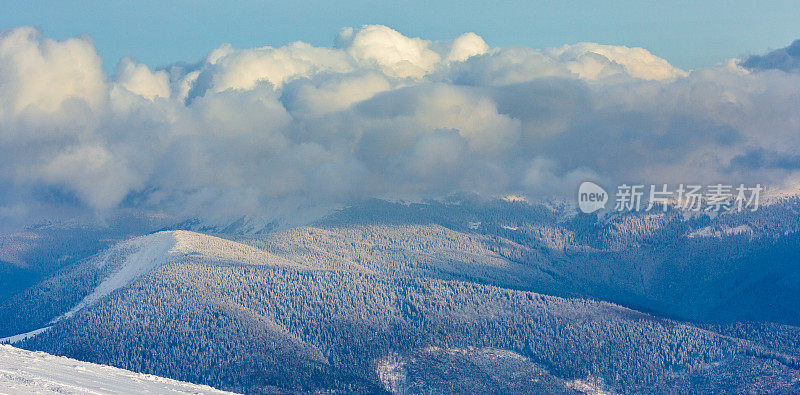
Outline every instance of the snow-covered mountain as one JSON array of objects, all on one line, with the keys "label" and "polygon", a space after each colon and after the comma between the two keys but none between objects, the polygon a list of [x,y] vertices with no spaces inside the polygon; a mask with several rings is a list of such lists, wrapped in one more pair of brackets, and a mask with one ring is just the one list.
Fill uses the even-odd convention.
[{"label": "snow-covered mountain", "polygon": [[64,265],[42,281],[0,301],[0,334],[17,346],[239,392],[256,393],[281,391],[452,392],[481,388],[490,391],[573,393],[577,392],[800,391],[798,270],[797,200],[784,199],[756,213],[687,217],[675,212],[600,219],[516,201],[403,204],[370,200],[305,226],[257,234],[217,228],[213,234],[184,230],[163,230],[113,242],[88,258]]},{"label": "snow-covered mountain", "polygon": [[141,394],[230,394],[211,387],[177,381],[161,377],[133,372],[108,366],[95,364],[47,354],[42,352],[33,352],[6,345],[0,345],[0,394],[128,394],[134,392]]}]

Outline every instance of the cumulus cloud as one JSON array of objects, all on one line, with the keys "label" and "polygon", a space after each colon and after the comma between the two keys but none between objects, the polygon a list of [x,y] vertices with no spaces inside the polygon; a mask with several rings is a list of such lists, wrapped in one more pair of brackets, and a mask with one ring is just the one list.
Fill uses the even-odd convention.
[{"label": "cumulus cloud", "polygon": [[49,39],[42,40],[38,31],[29,27],[25,27],[12,30],[3,34],[0,40],[0,87],[0,111],[3,116],[12,116],[26,111],[51,113],[60,109],[63,103],[68,100],[80,100],[94,108],[100,105],[106,92],[106,81],[101,69],[101,61],[91,42],[84,38],[74,38],[59,42]]},{"label": "cumulus cloud", "polygon": [[439,63],[441,56],[430,48],[430,42],[417,38],[409,38],[394,30],[384,26],[376,25],[369,25],[357,30],[346,28],[341,31],[337,39],[337,44],[356,60],[359,64],[368,66],[375,65],[388,76],[402,78],[420,78],[430,72]]},{"label": "cumulus cloud", "polygon": [[[236,49],[224,44],[195,64],[180,64],[154,69],[126,57],[111,76],[106,75],[90,38],[81,37],[58,41],[44,38],[33,28],[17,28],[0,35],[0,215],[25,217],[36,207],[58,204],[93,212],[128,207],[160,211],[179,217],[202,217],[221,220],[275,215],[291,208],[313,212],[365,198],[424,199],[465,192],[494,196],[513,194],[534,198],[553,195],[569,196],[582,180],[631,183],[754,182],[776,185],[798,176],[796,152],[800,146],[800,74],[792,72],[757,72],[756,60],[727,61],[709,68],[686,72],[643,49],[585,43],[540,50],[522,47],[490,48],[478,34],[466,33],[448,42],[408,37],[388,27],[372,25],[341,30],[333,47],[315,47],[300,41],[276,48]],[[792,57],[794,44],[783,52]]]},{"label": "cumulus cloud", "polygon": [[685,77],[687,73],[669,64],[666,60],[659,58],[643,48],[632,48],[619,46],[603,45],[592,43],[581,43],[573,45],[568,45],[544,51],[549,55],[566,65],[569,70],[584,79],[594,80],[616,74],[624,74],[631,77],[649,80],[673,80],[679,77]]},{"label": "cumulus cloud", "polygon": [[117,68],[116,79],[118,86],[147,99],[152,100],[156,97],[169,98],[171,89],[167,72],[162,70],[154,72],[149,69],[146,65],[136,63],[132,60],[128,58],[123,58],[120,62]]},{"label": "cumulus cloud", "polygon": [[206,80],[209,85],[205,88],[218,92],[230,89],[251,89],[260,83],[268,83],[279,88],[283,83],[299,78],[310,77],[321,72],[346,73],[353,69],[352,60],[339,51],[328,48],[315,48],[308,44],[300,42],[296,42],[280,48],[267,47],[245,50],[236,50],[226,44],[210,53],[199,76],[200,80]]},{"label": "cumulus cloud", "polygon": [[448,51],[446,59],[451,62],[455,62],[464,61],[473,56],[481,55],[487,52],[489,48],[485,41],[475,33],[469,32],[461,35],[452,42]]}]

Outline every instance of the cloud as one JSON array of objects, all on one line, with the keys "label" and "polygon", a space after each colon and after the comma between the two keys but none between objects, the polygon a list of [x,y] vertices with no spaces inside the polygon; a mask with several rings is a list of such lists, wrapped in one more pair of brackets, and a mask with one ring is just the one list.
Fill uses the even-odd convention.
[{"label": "cloud", "polygon": [[800,71],[800,40],[795,40],[792,44],[784,48],[781,48],[764,55],[752,55],[745,59],[741,64],[745,68],[756,71],[771,70],[779,70],[787,72],[796,72]]},{"label": "cloud", "polygon": [[93,208],[106,209],[110,208],[122,200],[128,192],[138,186],[138,175],[124,163],[125,159],[108,151],[105,147],[98,145],[79,145],[60,152],[34,169],[35,174],[44,182],[57,185],[69,185],[81,199]]},{"label": "cloud", "polygon": [[84,38],[73,38],[60,42],[49,39],[42,40],[38,31],[29,27],[23,27],[0,34],[0,111],[0,115],[7,116],[21,113],[27,110],[34,112],[51,113],[60,109],[67,100],[82,101],[93,108],[97,108],[101,104],[107,89],[104,75],[101,70],[102,63],[91,42]]},{"label": "cloud", "polygon": [[441,60],[441,56],[430,48],[430,42],[422,39],[405,37],[400,33],[387,27],[378,25],[369,25],[357,30],[346,28],[341,31],[337,39],[337,44],[341,47],[360,64],[368,66],[375,65],[388,76],[400,78],[420,78],[432,71]]},{"label": "cloud", "polygon": [[57,205],[93,213],[124,208],[155,210],[179,217],[201,217],[213,220],[278,216],[290,210],[316,212],[364,198],[427,199],[468,191],[493,197],[519,193],[532,199],[553,195],[569,197],[581,181],[640,183],[747,182],[777,185],[798,177],[795,153],[800,147],[800,73],[756,73],[754,66],[733,60],[686,73],[643,49],[584,43],[540,50],[522,47],[490,48],[478,34],[466,33],[448,42],[409,37],[385,26],[372,25],[340,31],[334,47],[315,47],[300,41],[276,48],[235,49],[223,44],[195,64],[180,64],[154,69],[125,57],[111,76],[104,74],[96,51],[87,37],[57,41],[44,38],[33,28],[12,29],[0,36],[0,215],[25,222],[39,208]]},{"label": "cloud", "polygon": [[633,48],[592,43],[581,43],[573,45],[567,45],[545,51],[549,55],[567,66],[569,70],[584,79],[594,80],[618,74],[626,74],[631,77],[648,80],[673,80],[679,77],[685,77],[687,73],[669,64],[666,60],[659,58],[643,48]]},{"label": "cloud", "polygon": [[800,155],[792,153],[768,151],[762,148],[759,148],[748,151],[743,154],[738,155],[731,159],[731,166],[735,168],[767,169],[776,169],[795,170],[800,169]]},{"label": "cloud", "polygon": [[353,70],[352,59],[339,51],[328,48],[317,48],[303,42],[297,42],[278,48],[267,47],[243,50],[236,50],[226,44],[210,53],[199,76],[200,80],[208,79],[209,84],[206,88],[218,93],[228,89],[251,89],[260,83],[269,83],[277,88],[289,81],[300,78],[307,78],[323,72],[340,73],[345,73]]},{"label": "cloud", "polygon": [[116,81],[119,87],[123,88],[132,93],[143,97],[152,101],[155,97],[170,98],[170,90],[169,77],[166,71],[160,71],[152,72],[145,64],[138,64],[129,58],[123,58],[118,65],[116,75]]},{"label": "cloud", "polygon": [[464,61],[474,56],[484,54],[489,51],[489,47],[481,37],[474,33],[471,32],[463,34],[454,40],[451,45],[447,54],[446,60],[450,62],[459,62]]}]

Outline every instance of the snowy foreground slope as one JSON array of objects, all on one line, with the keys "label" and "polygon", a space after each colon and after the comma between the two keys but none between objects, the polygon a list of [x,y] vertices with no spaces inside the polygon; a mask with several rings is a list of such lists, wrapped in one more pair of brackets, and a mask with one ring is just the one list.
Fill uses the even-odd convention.
[{"label": "snowy foreground slope", "polygon": [[108,366],[95,364],[51,355],[41,352],[33,352],[6,345],[0,345],[0,394],[128,394],[134,392],[141,394],[225,394],[230,392],[220,391],[208,386],[187,383],[156,376],[137,373]]}]

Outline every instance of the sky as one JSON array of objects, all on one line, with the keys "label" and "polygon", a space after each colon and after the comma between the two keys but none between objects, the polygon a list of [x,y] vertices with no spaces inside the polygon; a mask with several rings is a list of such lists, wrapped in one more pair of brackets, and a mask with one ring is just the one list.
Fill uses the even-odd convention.
[{"label": "sky", "polygon": [[277,46],[299,40],[318,46],[330,46],[340,28],[374,24],[386,25],[408,36],[437,40],[446,40],[465,32],[473,32],[483,37],[490,46],[506,47],[514,45],[542,48],[585,42],[642,47],[680,68],[687,69],[710,66],[722,60],[783,47],[800,36],[800,2],[793,0],[761,2],[745,0],[710,1],[512,1],[500,2],[478,1],[445,2],[423,1],[360,1],[312,2],[303,0],[278,2],[246,0],[231,2],[201,0],[191,1],[167,1],[145,0],[133,2],[84,0],[78,1],[5,1],[0,1],[0,30],[26,25],[35,26],[50,38],[62,39],[86,33],[91,36],[104,62],[104,70],[112,71],[122,56],[132,57],[152,67],[180,61],[194,62],[205,56],[210,49],[227,42],[238,48]]},{"label": "sky", "polygon": [[766,8],[696,6],[668,9],[658,5],[602,7],[602,13],[575,2],[560,10],[474,4],[458,8],[402,2],[373,6],[268,5],[256,12],[239,2],[235,10],[196,1],[158,5],[71,7],[65,1],[33,8],[5,7],[1,16],[11,27],[0,32],[0,222],[0,228],[57,215],[95,216],[122,210],[155,212],[179,219],[199,219],[221,225],[245,217],[263,220],[314,215],[367,198],[413,201],[444,198],[466,193],[492,198],[514,195],[533,199],[572,199],[583,180],[610,186],[625,184],[755,184],[800,193],[800,41],[786,20],[795,14],[773,2]]}]

